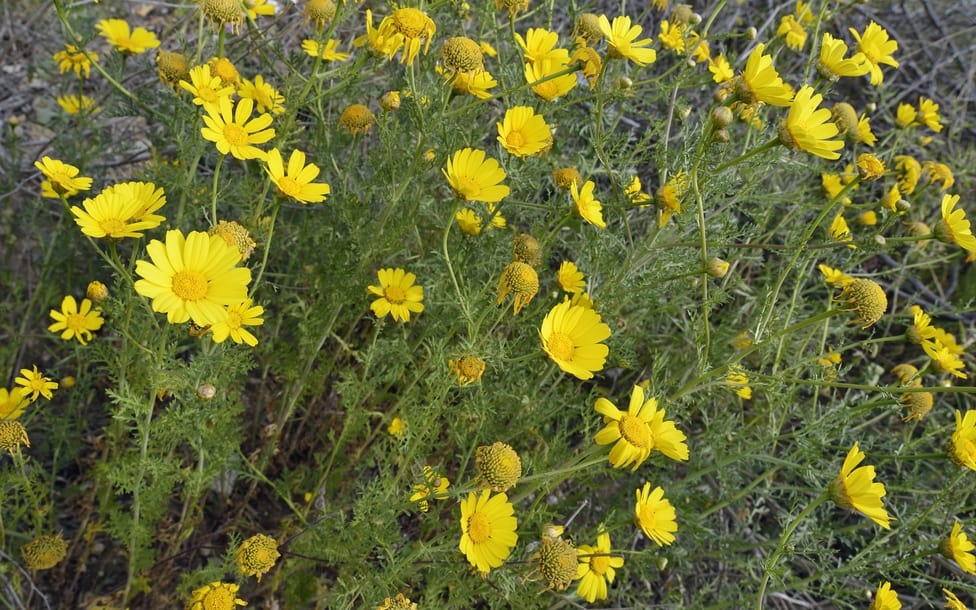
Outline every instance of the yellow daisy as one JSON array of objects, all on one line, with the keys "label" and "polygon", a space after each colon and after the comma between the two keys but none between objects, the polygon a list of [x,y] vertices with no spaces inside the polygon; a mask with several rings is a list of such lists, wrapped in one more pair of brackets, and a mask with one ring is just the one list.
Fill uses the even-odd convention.
[{"label": "yellow daisy", "polygon": [[946,604],[945,608],[949,610],[968,610],[968,608],[954,593],[944,588],[942,590],[946,599]]},{"label": "yellow daisy", "polygon": [[491,569],[503,565],[517,541],[517,523],[513,507],[505,493],[501,493],[491,496],[491,489],[485,489],[480,492],[470,492],[467,497],[461,501],[461,516],[460,520],[461,534],[459,546],[471,565],[478,569],[482,574],[487,574]]},{"label": "yellow daisy", "polygon": [[455,220],[462,233],[471,236],[475,236],[481,233],[483,218],[471,208],[465,208],[455,213]]},{"label": "yellow daisy", "polygon": [[552,143],[552,135],[550,129],[543,116],[535,113],[531,107],[525,106],[517,106],[507,110],[502,123],[496,123],[498,134],[497,140],[510,153],[521,158],[537,154],[551,147]]},{"label": "yellow daisy", "polygon": [[646,400],[643,388],[635,385],[631,394],[628,411],[624,413],[606,398],[598,398],[594,406],[595,410],[603,416],[604,428],[597,433],[594,440],[599,446],[615,443],[609,454],[609,460],[614,468],[624,468],[633,463],[633,472],[647,459],[652,451],[656,449],[674,460],[683,461],[688,460],[689,454],[685,434],[676,428],[674,421],[665,421],[665,410],[658,410],[657,398],[651,397]]},{"label": "yellow daisy", "polygon": [[34,165],[47,179],[50,189],[56,195],[71,196],[81,191],[86,191],[90,189],[93,181],[90,177],[79,176],[80,171],[77,167],[49,157],[45,156],[39,161],[35,161]]},{"label": "yellow daisy", "polygon": [[485,151],[469,148],[465,148],[455,152],[453,156],[447,160],[447,165],[442,171],[453,191],[461,198],[468,201],[480,201],[488,203],[499,202],[510,193],[509,187],[501,183],[506,177],[506,173],[495,159],[486,156]]},{"label": "yellow daisy", "polygon": [[593,309],[571,304],[568,300],[553,307],[543,320],[540,329],[540,337],[543,349],[552,360],[564,371],[582,380],[589,379],[603,368],[610,349],[601,342],[610,337],[611,332],[609,327]]},{"label": "yellow daisy", "polygon": [[127,22],[121,19],[105,19],[98,22],[96,27],[101,35],[114,47],[120,52],[127,54],[141,54],[153,48],[159,47],[160,43],[155,34],[141,27],[132,30]]},{"label": "yellow daisy", "polygon": [[781,125],[779,132],[780,141],[792,150],[801,150],[829,160],[834,160],[840,158],[839,150],[845,146],[843,140],[835,139],[839,132],[837,126],[832,122],[830,109],[819,108],[823,95],[813,93],[815,89],[805,84],[797,93],[790,107],[788,115]]},{"label": "yellow daisy", "polygon": [[342,52],[338,50],[338,40],[330,39],[323,44],[320,44],[316,41],[312,39],[307,39],[302,42],[301,48],[310,56],[325,61],[335,61],[339,62],[347,60],[351,55],[348,53]]},{"label": "yellow daisy", "polygon": [[607,40],[608,54],[611,58],[621,58],[628,59],[639,66],[644,66],[656,61],[656,51],[648,46],[653,43],[650,38],[637,40],[644,29],[639,25],[632,25],[630,16],[619,16],[614,18],[612,24],[605,15],[600,15],[598,23],[601,31]]},{"label": "yellow daisy", "polygon": [[263,159],[266,153],[254,145],[269,142],[275,136],[275,130],[271,128],[272,118],[270,114],[265,113],[251,119],[255,101],[248,99],[240,99],[235,105],[229,96],[220,98],[217,108],[207,110],[203,117],[206,127],[201,129],[201,135],[205,140],[214,142],[220,154],[231,154],[238,159]]},{"label": "yellow daisy", "polygon": [[402,46],[403,50],[400,62],[409,66],[413,64],[415,58],[420,51],[422,40],[426,40],[426,44],[423,49],[423,54],[427,54],[433,37],[436,31],[436,25],[426,14],[418,9],[405,7],[394,10],[392,14],[384,18],[379,25],[380,36],[393,41],[397,35],[402,43],[391,50],[386,56],[391,57]]},{"label": "yellow daisy", "polygon": [[135,271],[140,278],[134,285],[136,292],[151,299],[153,311],[167,314],[168,323],[175,324],[191,320],[200,327],[221,323],[226,317],[225,306],[241,304],[247,297],[247,286],[251,279],[250,269],[236,266],[242,258],[238,249],[226,243],[220,235],[194,231],[185,236],[180,230],[168,230],[164,242],[152,239],[146,249],[151,261],[137,260]]},{"label": "yellow daisy", "polygon": [[221,343],[229,337],[238,345],[244,343],[252,347],[257,345],[258,341],[256,337],[243,327],[248,326],[258,326],[263,324],[264,320],[260,317],[264,312],[263,306],[251,306],[251,299],[246,299],[239,304],[229,305],[225,308],[225,314],[224,318],[212,324],[211,329],[214,343]]},{"label": "yellow daisy", "polygon": [[193,591],[185,610],[232,610],[237,606],[246,606],[247,602],[235,596],[240,587],[236,584],[226,583],[215,581]]},{"label": "yellow daisy", "polygon": [[237,92],[240,97],[254,100],[257,112],[270,112],[275,115],[283,113],[285,109],[284,105],[285,99],[283,95],[274,87],[265,81],[262,75],[257,75],[253,82],[247,79],[242,79]]},{"label": "yellow daisy", "polygon": [[794,15],[787,15],[782,17],[776,32],[776,36],[784,36],[787,47],[798,51],[802,49],[807,39],[807,33],[802,24],[798,21]]},{"label": "yellow daisy", "polygon": [[875,594],[874,602],[867,610],[900,610],[902,605],[898,598],[897,592],[891,589],[891,584],[887,581],[883,581],[879,586]]},{"label": "yellow daisy", "polygon": [[872,20],[862,35],[853,28],[849,28],[850,32],[858,42],[857,48],[864,56],[868,64],[869,72],[871,76],[870,81],[873,86],[879,86],[883,81],[882,64],[897,68],[900,64],[891,56],[898,48],[898,41],[890,40],[888,32]]},{"label": "yellow daisy", "polygon": [[845,459],[839,474],[830,487],[831,497],[838,506],[859,512],[885,529],[890,529],[891,518],[883,506],[882,498],[887,494],[884,484],[875,481],[875,466],[857,466],[866,457],[855,442]]},{"label": "yellow daisy", "polygon": [[140,196],[144,190],[141,185],[149,185],[151,194],[156,192],[152,183],[121,183],[106,188],[93,198],[87,198],[82,202],[82,207],[72,206],[70,210],[83,233],[91,237],[117,239],[128,237],[133,238],[141,238],[143,231],[154,228],[165,219],[162,215],[152,214],[166,202],[161,189],[157,190],[159,196],[147,199]]},{"label": "yellow daisy", "polygon": [[941,214],[942,218],[935,231],[936,236],[942,241],[956,244],[971,253],[976,253],[976,236],[973,235],[970,222],[962,209],[954,209],[960,198],[959,195],[944,194],[941,203]]},{"label": "yellow daisy", "polygon": [[740,98],[749,105],[759,101],[774,106],[786,107],[791,105],[794,93],[792,87],[783,81],[773,65],[772,57],[764,53],[765,43],[760,43],[752,52],[747,60],[746,65],[739,79],[736,90]]},{"label": "yellow daisy", "polygon": [[964,416],[956,409],[955,414],[956,427],[951,439],[950,457],[959,465],[976,471],[976,410],[967,410]]},{"label": "yellow daisy", "polygon": [[569,66],[568,60],[564,62],[547,60],[538,62],[529,62],[525,64],[525,77],[535,94],[546,101],[550,101],[565,96],[578,82],[575,72],[569,72],[560,76],[552,76],[560,72],[566,71]]},{"label": "yellow daisy", "polygon": [[675,539],[674,533],[678,528],[675,518],[676,514],[673,506],[664,496],[664,490],[659,486],[652,490],[649,482],[645,482],[644,486],[636,491],[636,502],[634,511],[636,524],[641,528],[645,535],[659,546],[670,545]]},{"label": "yellow daisy", "polygon": [[49,315],[55,321],[47,328],[51,332],[61,332],[61,339],[67,341],[76,338],[83,346],[92,339],[93,332],[101,328],[104,322],[98,309],[92,310],[93,302],[86,298],[82,299],[80,307],[73,296],[68,295],[63,298],[60,311],[54,309],[50,310]]},{"label": "yellow daisy", "polygon": [[569,59],[569,53],[566,49],[558,48],[558,33],[542,28],[529,28],[524,37],[520,33],[515,33],[515,39],[522,51],[526,63],[538,64],[544,62],[567,63]]},{"label": "yellow daisy", "polygon": [[0,388],[0,419],[11,420],[16,420],[30,403],[27,397],[29,392],[26,388],[20,387],[16,387],[9,390],[5,388]]},{"label": "yellow daisy", "polygon": [[611,544],[609,532],[602,531],[598,534],[595,546],[583,545],[578,546],[578,558],[579,562],[575,579],[579,581],[576,591],[577,595],[583,598],[589,603],[599,600],[607,599],[608,593],[608,585],[613,583],[615,576],[615,570],[621,568],[624,564],[624,558],[611,556]]},{"label": "yellow daisy", "polygon": [[572,261],[563,261],[560,266],[557,272],[557,280],[562,290],[571,294],[582,293],[585,289],[585,280],[584,275]]},{"label": "yellow daisy", "polygon": [[263,575],[272,569],[275,563],[280,556],[277,541],[269,536],[262,534],[257,534],[242,541],[236,552],[236,558],[238,565],[238,573],[245,577],[255,576],[259,583]]},{"label": "yellow daisy", "polygon": [[74,95],[57,96],[57,103],[65,112],[71,115],[77,115],[86,112],[94,113],[100,109],[95,106],[95,99],[84,95],[79,96]]},{"label": "yellow daisy", "polygon": [[330,184],[313,182],[320,172],[319,166],[312,164],[305,165],[306,157],[305,152],[295,149],[290,156],[286,169],[280,152],[277,148],[272,148],[267,154],[265,160],[267,173],[281,194],[302,203],[312,203],[324,201],[331,191]]},{"label": "yellow daisy", "polygon": [[593,192],[595,185],[593,181],[587,180],[583,185],[582,189],[578,189],[575,180],[570,186],[571,195],[573,200],[573,209],[576,214],[587,222],[601,228],[606,228],[606,224],[602,216],[602,203],[594,197]]},{"label": "yellow daisy", "polygon": [[52,391],[58,388],[59,384],[53,381],[38,371],[36,363],[31,369],[24,368],[19,371],[20,376],[15,378],[14,382],[25,390],[25,396],[29,395],[31,402],[36,401],[38,396],[42,396],[46,399],[50,400],[53,396]]},{"label": "yellow daisy", "polygon": [[976,575],[976,556],[972,552],[976,547],[974,544],[963,531],[959,521],[955,521],[949,536],[940,546],[941,553],[947,558],[955,561],[964,572],[972,575]]},{"label": "yellow daisy", "polygon": [[385,268],[378,271],[379,286],[367,286],[368,292],[379,297],[370,304],[370,308],[377,317],[381,318],[390,313],[395,321],[409,322],[411,312],[418,313],[423,311],[423,286],[413,285],[416,278],[415,274],[407,272],[401,268]]},{"label": "yellow daisy", "polygon": [[863,53],[859,52],[849,58],[845,58],[848,48],[847,44],[841,39],[834,38],[829,32],[825,32],[822,39],[817,67],[820,74],[829,80],[835,81],[840,77],[857,77],[868,73],[870,67]]},{"label": "yellow daisy", "polygon": [[91,71],[91,64],[98,61],[98,56],[95,52],[82,49],[70,44],[66,44],[64,49],[56,53],[53,57],[54,61],[58,63],[60,74],[73,70],[78,77],[89,78]]}]

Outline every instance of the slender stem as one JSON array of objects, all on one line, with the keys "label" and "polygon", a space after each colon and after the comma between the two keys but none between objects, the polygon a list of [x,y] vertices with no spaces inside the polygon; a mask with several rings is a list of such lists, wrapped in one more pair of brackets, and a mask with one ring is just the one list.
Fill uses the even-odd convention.
[{"label": "slender stem", "polygon": [[786,548],[788,542],[793,533],[800,523],[829,498],[828,492],[824,491],[818,497],[813,500],[793,519],[781,535],[776,549],[763,566],[763,575],[757,595],[755,609],[762,610],[764,606],[764,600],[767,587],[772,574],[772,570],[783,554]]}]

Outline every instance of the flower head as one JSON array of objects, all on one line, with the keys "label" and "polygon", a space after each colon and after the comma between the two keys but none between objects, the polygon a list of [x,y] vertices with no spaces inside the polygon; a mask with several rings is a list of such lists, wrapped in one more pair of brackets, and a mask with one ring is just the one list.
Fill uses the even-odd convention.
[{"label": "flower head", "polygon": [[256,244],[248,232],[247,229],[235,221],[220,220],[217,224],[211,227],[207,231],[208,235],[218,235],[229,245],[237,249],[241,256],[241,261],[246,261],[254,251]]},{"label": "flower head", "polygon": [[67,114],[76,115],[83,113],[93,113],[98,112],[99,108],[95,106],[95,99],[85,95],[65,95],[57,97],[57,103]]},{"label": "flower head", "polygon": [[655,194],[655,203],[658,207],[659,211],[659,215],[658,224],[659,228],[667,224],[673,214],[681,212],[681,200],[687,191],[688,186],[687,177],[684,170],[680,170],[666,182],[667,183],[658,189]]},{"label": "flower head", "polygon": [[90,189],[92,184],[92,178],[77,175],[81,172],[77,167],[49,157],[45,156],[39,161],[35,161],[34,165],[47,179],[55,197],[59,195],[71,196],[81,191],[86,191]]},{"label": "flower head", "polygon": [[381,605],[377,606],[375,610],[417,610],[418,606],[400,592],[393,598],[387,597]]},{"label": "flower head", "polygon": [[441,47],[438,57],[448,72],[476,72],[484,69],[484,53],[480,45],[470,38],[460,36],[448,38]]},{"label": "flower head", "polygon": [[428,512],[429,508],[429,499],[435,499],[442,500],[447,498],[448,494],[447,490],[450,485],[449,479],[443,476],[427,464],[423,468],[424,483],[413,485],[413,493],[409,499],[410,502],[417,502],[419,509],[423,512]]},{"label": "flower head", "polygon": [[0,451],[5,451],[11,456],[20,451],[21,444],[29,449],[30,443],[25,427],[18,421],[14,419],[5,418],[0,420]]},{"label": "flower head", "polygon": [[608,592],[608,585],[613,583],[615,576],[615,570],[621,568],[624,564],[624,558],[611,556],[611,544],[609,532],[601,531],[594,546],[582,545],[578,546],[578,565],[576,578],[579,582],[576,590],[577,594],[589,603],[607,598]]},{"label": "flower head", "polygon": [[52,332],[61,332],[61,339],[66,341],[76,338],[83,346],[93,337],[92,332],[101,328],[104,322],[98,310],[92,310],[92,302],[86,298],[82,299],[80,307],[73,296],[68,295],[63,298],[60,311],[52,309],[49,315],[55,322],[47,328]]},{"label": "flower head", "polygon": [[512,260],[524,263],[534,267],[538,266],[541,261],[541,250],[540,245],[536,239],[531,235],[527,233],[518,233],[513,239],[512,256]]},{"label": "flower head", "polygon": [[845,304],[847,310],[856,314],[855,323],[863,323],[862,328],[866,329],[878,321],[887,310],[888,302],[884,290],[873,280],[862,278],[857,278],[844,286],[839,300]]},{"label": "flower head", "polygon": [[370,304],[370,308],[376,316],[381,318],[390,313],[395,321],[409,322],[411,312],[418,313],[423,311],[423,286],[413,285],[416,278],[415,274],[406,272],[401,268],[385,268],[378,271],[379,286],[367,286],[368,292],[379,297]]},{"label": "flower head", "polygon": [[566,71],[570,65],[568,55],[565,60],[557,60],[547,59],[536,62],[526,62],[524,72],[526,80],[531,86],[532,90],[536,95],[544,100],[549,101],[565,96],[577,83],[576,73],[569,72],[555,77],[557,73]]},{"label": "flower head", "polygon": [[240,252],[234,247],[227,244],[221,236],[194,231],[185,236],[179,229],[166,232],[165,241],[151,240],[146,249],[151,261],[140,260],[136,262],[135,272],[141,279],[135,282],[135,292],[151,299],[153,311],[167,314],[167,321],[172,324],[183,323],[190,320],[201,327],[216,324],[226,320],[225,306],[241,304],[247,297],[247,286],[251,278],[250,268],[236,266],[241,260]]},{"label": "flower head", "polygon": [[478,569],[481,573],[486,574],[493,568],[501,566],[517,542],[517,521],[514,515],[514,509],[504,492],[493,496],[490,489],[485,489],[480,492],[470,492],[467,497],[461,501],[461,516],[460,520],[461,534],[459,546],[471,565]]},{"label": "flower head", "polygon": [[594,197],[593,192],[596,184],[592,181],[588,180],[583,184],[582,189],[578,189],[577,185],[574,181],[570,186],[570,190],[573,201],[573,210],[576,214],[587,222],[600,228],[606,228],[606,224],[602,216],[602,203]]},{"label": "flower head", "polygon": [[885,529],[890,529],[890,517],[883,505],[882,499],[886,494],[885,484],[875,481],[875,466],[865,466],[857,467],[863,460],[865,456],[855,442],[845,459],[839,474],[830,487],[831,498],[839,507],[853,510],[861,513]]},{"label": "flower head", "polygon": [[500,492],[506,491],[515,485],[522,474],[522,468],[521,461],[516,451],[508,444],[497,441],[491,445],[479,446],[476,451],[475,462],[480,476],[493,491]]},{"label": "flower head", "polygon": [[78,77],[89,78],[91,71],[91,64],[98,61],[98,56],[95,52],[82,49],[70,44],[66,44],[64,49],[56,53],[53,57],[54,61],[58,63],[60,74],[73,70]]},{"label": "flower head", "polygon": [[185,80],[189,77],[189,67],[187,57],[181,53],[162,50],[156,54],[155,60],[159,77],[162,83],[175,88],[179,86],[180,81]]},{"label": "flower head", "polygon": [[961,524],[957,521],[955,521],[949,536],[940,546],[940,551],[945,557],[954,561],[959,565],[962,570],[971,575],[976,575],[976,556],[972,552],[976,547],[974,544],[962,530]]},{"label": "flower head", "polygon": [[226,24],[232,31],[237,31],[244,20],[245,13],[243,5],[240,0],[198,0],[202,14],[210,19],[215,28],[223,29]]},{"label": "flower head", "polygon": [[557,281],[563,291],[573,294],[580,293],[584,291],[586,285],[584,275],[572,261],[563,261],[560,266],[557,272]]},{"label": "flower head", "polygon": [[164,205],[166,200],[163,190],[152,183],[134,182],[125,182],[107,187],[93,198],[86,198],[81,207],[72,206],[70,210],[83,233],[95,238],[141,238],[143,231],[157,227],[165,218],[154,213]]},{"label": "flower head", "polygon": [[583,180],[581,175],[576,167],[571,166],[559,168],[553,171],[552,176],[553,181],[557,188],[565,190],[570,190],[572,184],[577,183],[582,184]]},{"label": "flower head", "polygon": [[46,535],[38,537],[21,547],[20,551],[26,567],[31,570],[45,570],[53,568],[67,556],[68,545],[59,533],[55,535]]},{"label": "flower head", "polygon": [[632,25],[630,16],[621,16],[615,17],[612,24],[605,15],[600,15],[598,23],[600,29],[607,41],[608,53],[609,57],[628,59],[639,66],[644,66],[656,61],[656,51],[648,46],[653,43],[650,38],[638,39],[644,29],[639,25]]},{"label": "flower head", "polygon": [[532,108],[527,106],[517,106],[507,110],[502,123],[495,123],[499,134],[497,140],[510,153],[521,158],[538,154],[548,149],[552,144],[552,135],[550,129],[543,116],[536,114]]},{"label": "flower head", "polygon": [[976,411],[968,410],[963,416],[957,409],[955,412],[956,428],[951,438],[950,456],[954,462],[972,470],[976,470]]},{"label": "flower head", "polygon": [[481,357],[472,355],[466,355],[458,358],[450,360],[448,363],[450,370],[456,375],[459,386],[466,386],[480,381],[484,372],[486,367],[485,362]]},{"label": "flower head", "polygon": [[30,403],[30,400],[26,397],[29,393],[28,389],[21,387],[15,387],[9,390],[5,388],[0,388],[0,420],[16,420]]},{"label": "flower head", "polygon": [[244,327],[262,325],[264,321],[260,316],[265,312],[262,306],[252,306],[251,298],[246,298],[241,303],[229,305],[225,308],[225,314],[223,318],[212,324],[211,329],[215,343],[221,343],[229,337],[237,344],[245,343],[251,347],[256,346],[259,340]]},{"label": "flower head", "polygon": [[25,396],[29,394],[31,402],[36,401],[38,396],[42,396],[49,401],[53,396],[52,391],[58,388],[59,384],[39,372],[36,363],[31,370],[26,368],[20,370],[20,376],[15,378],[15,383],[25,389]]},{"label": "flower head", "polygon": [[897,68],[900,64],[893,58],[893,54],[898,48],[898,42],[890,39],[887,31],[872,20],[861,35],[853,28],[848,29],[857,41],[857,48],[864,56],[868,64],[871,85],[878,86],[883,82],[882,64]]},{"label": "flower head", "polygon": [[247,602],[235,596],[240,587],[236,584],[215,581],[193,591],[192,596],[186,607],[186,610],[233,610],[238,606],[246,606]]},{"label": "flower head", "polygon": [[480,99],[487,99],[491,97],[489,90],[497,86],[497,82],[494,78],[487,70],[460,72],[453,73],[438,66],[437,71],[443,75],[450,83],[454,92],[463,95],[471,95]]},{"label": "flower head", "polygon": [[794,95],[792,87],[784,82],[773,65],[771,56],[764,53],[765,43],[760,43],[751,53],[737,85],[736,90],[740,98],[745,102],[749,104],[760,102],[775,106],[785,107],[790,105]]},{"label": "flower head", "polygon": [[159,47],[160,43],[155,34],[141,27],[132,30],[127,22],[121,19],[106,19],[98,22],[96,26],[102,36],[114,47],[120,52],[127,54],[141,54],[153,48]]},{"label": "flower head", "polygon": [[565,301],[552,308],[542,321],[540,332],[540,337],[544,351],[564,371],[582,380],[589,379],[603,368],[609,348],[601,342],[610,337],[610,329],[593,309],[571,304],[571,301]]},{"label": "flower head", "polygon": [[256,576],[259,583],[264,574],[273,568],[275,563],[280,556],[276,540],[264,534],[257,534],[243,541],[237,549],[236,556],[238,567],[238,571],[243,577]]},{"label": "flower head", "polygon": [[804,85],[797,93],[790,107],[788,115],[780,127],[779,134],[782,143],[793,150],[801,150],[829,160],[839,159],[840,155],[837,151],[844,147],[843,140],[834,139],[840,131],[831,119],[830,109],[819,108],[823,95],[815,94],[812,86]]},{"label": "flower head", "polygon": [[455,152],[453,156],[447,160],[446,168],[441,170],[453,191],[461,198],[468,201],[480,201],[488,203],[494,203],[500,201],[509,194],[510,190],[508,186],[500,183],[507,177],[505,171],[501,168],[497,160],[486,156],[485,151],[469,148],[465,148]]},{"label": "flower head", "polygon": [[941,203],[941,213],[942,219],[936,228],[935,234],[941,240],[947,243],[954,243],[971,253],[976,253],[976,236],[973,235],[970,222],[966,217],[965,211],[961,209],[954,209],[960,198],[959,195],[944,194]]},{"label": "flower head", "polygon": [[436,25],[426,14],[418,9],[405,7],[394,10],[392,14],[384,18],[381,22],[379,28],[380,35],[387,39],[394,40],[398,36],[401,43],[394,48],[392,52],[387,52],[389,58],[402,46],[403,50],[400,62],[407,65],[412,65],[415,58],[420,51],[422,40],[427,40],[422,53],[426,55],[436,30]]},{"label": "flower head", "polygon": [[651,196],[642,190],[642,184],[640,178],[635,175],[632,179],[630,183],[625,189],[624,193],[632,204],[637,205],[643,205],[651,201]]},{"label": "flower head", "polygon": [[575,577],[578,569],[578,551],[570,541],[564,539],[560,536],[552,536],[543,534],[539,549],[531,558],[538,571],[546,581],[549,589],[556,591],[562,591],[568,588]]},{"label": "flower head", "polygon": [[313,39],[307,39],[302,42],[301,48],[309,56],[325,61],[332,61],[341,62],[349,59],[351,53],[342,52],[338,50],[338,41],[331,39],[322,44]]},{"label": "flower head", "polygon": [[829,80],[836,80],[840,77],[852,77],[861,76],[868,73],[870,67],[863,53],[859,52],[848,58],[844,57],[848,50],[847,44],[841,39],[834,38],[829,32],[825,32],[822,39],[817,67],[820,74]]},{"label": "flower head", "polygon": [[868,610],[900,610],[902,605],[898,598],[897,592],[891,589],[891,584],[887,581],[883,581],[879,586],[875,594],[875,598]]},{"label": "flower head", "polygon": [[355,136],[361,133],[365,134],[369,132],[376,121],[375,117],[368,107],[362,104],[352,104],[344,109],[338,120],[338,127],[343,129],[351,135]]},{"label": "flower head", "polygon": [[201,134],[204,139],[215,143],[218,151],[222,154],[231,154],[238,159],[263,159],[266,153],[254,145],[269,142],[275,136],[275,130],[271,128],[272,116],[265,112],[252,119],[251,116],[254,109],[254,100],[241,98],[235,105],[229,96],[220,98],[217,108],[208,109],[203,118],[205,125],[201,130]]},{"label": "flower head", "polygon": [[317,29],[321,29],[334,18],[337,8],[336,3],[332,0],[307,0],[305,4],[304,13],[306,20],[311,21]]},{"label": "flower head", "polygon": [[297,149],[292,151],[286,169],[280,151],[276,148],[272,148],[267,154],[265,159],[267,172],[281,194],[301,203],[312,203],[324,201],[331,191],[330,184],[314,182],[320,172],[319,167],[313,163],[305,164],[306,158],[305,153]]},{"label": "flower head", "polygon": [[514,315],[518,314],[520,310],[530,302],[538,292],[539,284],[538,276],[535,270],[531,265],[517,261],[513,261],[506,266],[499,280],[498,287],[499,298],[496,303],[500,304],[509,293],[513,293],[513,303]]},{"label": "flower head", "polygon": [[946,604],[945,608],[949,610],[968,610],[968,607],[962,602],[959,599],[956,595],[947,589],[943,588],[942,590],[946,599]]},{"label": "flower head", "polygon": [[285,101],[284,96],[273,86],[269,83],[265,81],[262,75],[257,75],[253,81],[243,78],[237,92],[241,98],[252,99],[255,103],[257,112],[269,112],[275,115],[283,113],[285,109],[283,105]]},{"label": "flower head", "polygon": [[657,398],[651,397],[646,400],[643,388],[635,384],[631,394],[628,412],[622,412],[615,405],[605,398],[598,398],[594,406],[595,410],[603,416],[604,428],[597,433],[594,440],[599,445],[615,444],[609,455],[609,462],[616,468],[623,468],[633,463],[633,472],[637,469],[655,449],[675,460],[684,461],[688,459],[689,455],[685,434],[677,429],[673,421],[665,421],[665,410],[658,410]]},{"label": "flower head", "polygon": [[636,502],[634,511],[636,524],[641,528],[645,535],[659,546],[670,545],[675,539],[674,533],[678,529],[675,517],[676,513],[674,507],[664,496],[664,490],[659,486],[651,490],[650,482],[645,482],[644,486],[636,491]]},{"label": "flower head", "polygon": [[483,217],[474,210],[470,208],[464,208],[455,213],[455,220],[464,235],[475,236],[481,233],[483,221]]}]

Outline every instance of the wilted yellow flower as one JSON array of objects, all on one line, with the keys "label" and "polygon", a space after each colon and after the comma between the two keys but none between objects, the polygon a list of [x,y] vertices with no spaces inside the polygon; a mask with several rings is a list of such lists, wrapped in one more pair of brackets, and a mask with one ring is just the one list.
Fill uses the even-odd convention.
[{"label": "wilted yellow flower", "polygon": [[855,323],[863,323],[862,328],[868,328],[879,320],[887,310],[888,302],[884,290],[874,281],[858,277],[844,287],[839,300],[845,304],[847,310],[856,314]]},{"label": "wilted yellow flower", "polygon": [[470,355],[466,355],[449,361],[449,369],[457,375],[458,385],[463,387],[480,381],[486,367],[485,362],[481,357]]},{"label": "wilted yellow flower", "polygon": [[578,569],[577,550],[570,541],[564,539],[559,536],[550,536],[544,534],[537,552],[533,554],[530,560],[547,583],[549,589],[556,591],[562,591],[568,588],[575,577]]},{"label": "wilted yellow flower", "polygon": [[45,570],[53,568],[64,559],[67,553],[68,547],[60,533],[55,535],[47,535],[38,537],[21,547],[20,551],[26,567],[31,570]]},{"label": "wilted yellow flower", "polygon": [[276,540],[263,534],[257,534],[243,541],[237,549],[236,556],[238,567],[238,571],[243,577],[256,576],[259,583],[264,574],[271,570],[279,557],[278,545]]},{"label": "wilted yellow flower", "polygon": [[450,485],[450,481],[439,473],[426,464],[423,468],[424,483],[413,485],[413,493],[408,500],[411,502],[417,502],[419,509],[423,512],[428,512],[429,508],[429,499],[435,499],[442,500],[447,498],[448,494],[447,490]]},{"label": "wilted yellow flower", "polygon": [[232,610],[237,606],[246,606],[247,602],[235,596],[240,585],[215,581],[193,591],[185,610]]},{"label": "wilted yellow flower", "polygon": [[72,69],[78,77],[89,78],[91,71],[91,64],[98,61],[98,56],[95,52],[82,49],[70,44],[66,44],[64,49],[56,53],[53,57],[54,61],[58,63],[60,73],[63,74]]},{"label": "wilted yellow flower", "polygon": [[513,303],[514,315],[517,315],[524,306],[528,305],[537,293],[539,288],[539,282],[537,273],[531,265],[517,261],[513,261],[506,266],[499,280],[498,287],[498,299],[496,303],[500,304],[509,293],[513,293]]},{"label": "wilted yellow flower", "polygon": [[[0,450],[5,451],[11,456],[20,450],[20,446],[30,447],[29,439],[26,430],[22,424],[14,419],[10,418],[0,419]],[[19,388],[10,392],[22,390]]]}]

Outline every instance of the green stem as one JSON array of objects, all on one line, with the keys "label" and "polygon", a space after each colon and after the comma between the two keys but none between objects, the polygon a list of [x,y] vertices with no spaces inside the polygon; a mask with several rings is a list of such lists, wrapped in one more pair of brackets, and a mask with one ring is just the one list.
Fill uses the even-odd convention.
[{"label": "green stem", "polygon": [[727,169],[745,161],[757,155],[767,151],[780,144],[779,138],[775,138],[747,152],[732,160],[720,165],[712,170],[712,174],[717,174]]},{"label": "green stem", "polygon": [[773,553],[765,563],[763,567],[763,574],[756,600],[756,610],[763,610],[765,595],[769,581],[772,575],[772,570],[784,553],[788,542],[793,533],[801,522],[807,517],[820,505],[827,501],[829,496],[828,492],[824,491],[818,497],[813,500],[791,521],[780,537],[777,547]]}]

